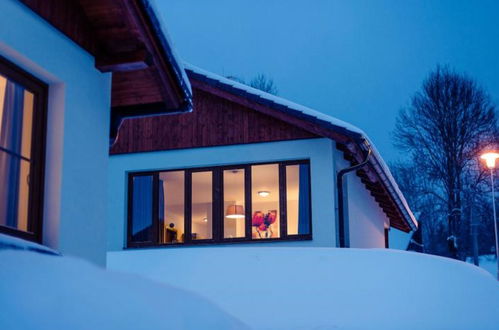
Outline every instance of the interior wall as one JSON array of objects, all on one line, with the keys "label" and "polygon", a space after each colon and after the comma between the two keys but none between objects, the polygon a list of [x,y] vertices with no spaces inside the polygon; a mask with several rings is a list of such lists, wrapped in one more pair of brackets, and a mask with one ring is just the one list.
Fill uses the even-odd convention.
[{"label": "interior wall", "polygon": [[78,256],[101,265],[105,264],[105,245],[106,233],[105,223],[107,203],[107,173],[111,75],[101,73],[95,69],[93,57],[87,53],[56,29],[18,1],[14,0],[2,0],[0,4],[0,55],[49,84],[48,116],[43,231],[43,244],[60,251],[64,254]]},{"label": "interior wall", "polygon": [[261,245],[284,246],[336,246],[335,219],[335,202],[334,185],[333,142],[328,139],[305,139],[298,140],[201,148],[141,153],[114,155],[110,157],[109,168],[109,201],[108,250],[122,250],[126,245],[127,176],[129,172],[216,166],[303,159],[310,159],[312,212],[312,241],[286,241],[267,243]]}]

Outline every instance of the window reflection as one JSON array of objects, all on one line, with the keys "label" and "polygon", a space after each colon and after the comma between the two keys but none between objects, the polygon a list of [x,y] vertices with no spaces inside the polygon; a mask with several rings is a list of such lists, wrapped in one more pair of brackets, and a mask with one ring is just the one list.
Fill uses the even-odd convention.
[{"label": "window reflection", "polygon": [[132,241],[137,242],[151,242],[154,240],[153,233],[153,214],[152,209],[153,177],[152,175],[145,176],[133,176],[133,192],[132,199],[133,197],[132,210]]}]

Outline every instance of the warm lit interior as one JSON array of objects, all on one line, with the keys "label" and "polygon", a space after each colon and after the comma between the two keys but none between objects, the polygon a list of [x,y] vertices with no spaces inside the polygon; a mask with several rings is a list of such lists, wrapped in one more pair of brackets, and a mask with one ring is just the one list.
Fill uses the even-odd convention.
[{"label": "warm lit interior", "polygon": [[299,165],[291,165],[286,167],[286,175],[287,191],[286,195],[287,201],[287,229],[288,235],[294,235],[298,234],[298,215],[299,183]]},{"label": "warm lit interior", "polygon": [[[280,238],[279,209],[279,168],[278,164],[267,164],[265,165],[256,165],[252,166],[252,214],[252,239]],[[260,191],[267,191],[271,194],[265,197],[257,193]]]},{"label": "warm lit interior", "polygon": [[185,204],[184,189],[184,171],[169,171],[167,172],[160,172],[159,177],[159,190],[160,188],[159,199],[160,225],[160,243],[167,244],[183,243],[184,241],[185,230],[184,225],[184,212]]},{"label": "warm lit interior", "polygon": [[192,217],[191,215],[192,223],[192,240],[212,239],[212,232],[213,224],[212,209],[213,197],[212,190],[213,180],[211,171],[204,172],[196,172],[192,173]]},{"label": "warm lit interior", "polygon": [[0,75],[0,146],[4,149],[0,151],[0,180],[1,184],[0,189],[0,225],[7,226],[23,231],[29,231],[28,215],[30,165],[31,157],[31,144],[34,104],[34,94],[27,91],[20,85],[11,81]]},{"label": "warm lit interior", "polygon": [[[215,242],[230,240],[260,240],[285,238],[311,234],[309,164],[305,162],[295,163],[274,163],[225,168],[214,168],[207,170],[177,170],[133,175],[132,226],[132,242],[150,242],[160,244],[177,244],[190,243],[189,236],[192,241],[211,240]],[[153,214],[156,200],[158,201],[157,214]],[[287,221],[285,227],[281,227],[283,220]],[[251,199],[251,205],[246,204],[247,199]],[[280,170],[286,177],[280,178]],[[186,198],[191,199],[187,205]],[[185,220],[190,219],[190,223]]]},{"label": "warm lit interior", "polygon": [[245,174],[244,169],[231,169],[223,171],[224,211],[224,238],[238,238],[245,237],[245,195],[244,184]]}]

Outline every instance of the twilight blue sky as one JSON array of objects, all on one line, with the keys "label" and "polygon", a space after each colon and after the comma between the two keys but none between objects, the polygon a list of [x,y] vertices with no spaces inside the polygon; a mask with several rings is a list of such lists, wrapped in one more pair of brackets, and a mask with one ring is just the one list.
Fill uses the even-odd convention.
[{"label": "twilight blue sky", "polygon": [[476,78],[489,92],[495,102],[499,104],[499,0],[402,1],[360,0],[351,1],[323,0],[167,0],[156,0],[177,50],[184,60],[210,71],[223,75],[234,75],[248,79],[259,73],[265,73],[274,79],[281,96],[352,123],[365,131],[387,161],[397,160],[402,155],[392,147],[391,135],[399,109],[406,105],[427,74],[437,63],[449,65]]}]

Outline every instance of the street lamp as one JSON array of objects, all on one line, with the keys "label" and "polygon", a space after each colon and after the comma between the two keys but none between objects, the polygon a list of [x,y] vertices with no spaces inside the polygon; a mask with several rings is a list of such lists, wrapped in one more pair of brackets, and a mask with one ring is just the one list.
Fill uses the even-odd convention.
[{"label": "street lamp", "polygon": [[494,170],[496,165],[496,161],[499,157],[499,153],[493,152],[489,152],[481,155],[481,159],[485,160],[487,168],[490,170],[491,186],[493,213],[494,226],[495,242],[496,247],[495,248],[496,255],[497,271],[497,278],[499,281],[499,245],[498,238],[497,225],[495,205],[495,201],[494,178]]}]

